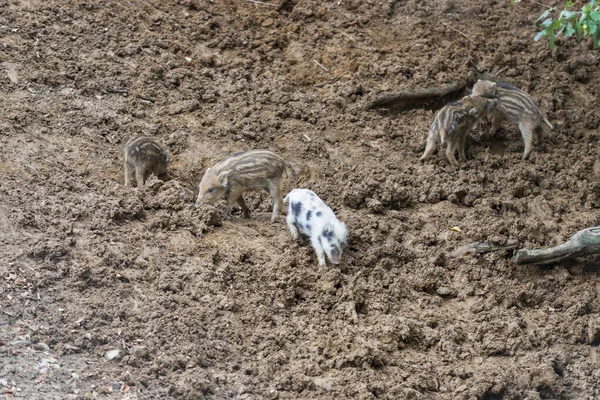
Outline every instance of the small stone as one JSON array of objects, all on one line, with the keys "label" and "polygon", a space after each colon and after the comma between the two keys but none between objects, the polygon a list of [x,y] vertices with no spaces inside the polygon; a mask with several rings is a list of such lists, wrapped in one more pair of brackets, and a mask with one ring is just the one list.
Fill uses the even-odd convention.
[{"label": "small stone", "polygon": [[446,287],[440,287],[437,289],[437,293],[441,296],[447,296],[451,294],[452,292],[452,290],[450,288]]},{"label": "small stone", "polygon": [[121,360],[123,356],[123,352],[119,349],[115,349],[107,352],[106,351],[105,358],[109,361],[117,361]]},{"label": "small stone", "polygon": [[0,379],[0,385],[4,387],[8,387],[9,384],[7,379]]},{"label": "small stone", "polygon": [[38,351],[48,351],[50,350],[49,346],[46,343],[40,342],[33,345],[33,348]]},{"label": "small stone", "polygon": [[110,388],[111,386],[113,390],[120,390],[121,386],[122,385],[118,382],[111,382],[110,384]]}]

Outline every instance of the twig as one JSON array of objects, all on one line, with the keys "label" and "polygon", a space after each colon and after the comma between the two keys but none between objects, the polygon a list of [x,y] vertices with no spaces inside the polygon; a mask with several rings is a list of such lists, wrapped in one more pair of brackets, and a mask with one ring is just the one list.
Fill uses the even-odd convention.
[{"label": "twig", "polygon": [[471,39],[464,33],[457,29],[452,27],[453,26],[447,25],[445,26],[456,32],[460,34],[466,38],[466,39],[470,41]]},{"label": "twig", "polygon": [[311,140],[311,138],[305,134],[303,134],[303,137],[308,141],[306,142],[310,142]]},{"label": "twig", "polygon": [[156,99],[144,96],[138,96],[139,99],[145,102],[154,103],[156,102]]},{"label": "twig", "polygon": [[114,93],[127,94],[129,93],[129,89],[123,88],[108,88],[105,90],[109,93]]},{"label": "twig", "polygon": [[497,72],[496,73],[495,75],[497,76],[501,74],[502,72],[506,71],[509,67],[510,66],[506,66],[504,67]]},{"label": "twig", "polygon": [[455,250],[451,254],[452,257],[456,257],[464,253],[471,251],[481,254],[495,251],[508,250],[512,250],[517,249],[519,245],[518,241],[514,240],[508,240],[505,244],[501,245],[496,245],[487,241],[472,243]]},{"label": "twig", "polygon": [[278,5],[264,2],[257,0],[245,0],[252,3],[257,4],[273,7],[279,7]]},{"label": "twig", "polygon": [[324,70],[328,72],[330,72],[330,70],[324,66],[315,59],[312,60],[316,63],[317,67],[318,66]]},{"label": "twig", "polygon": [[547,9],[549,9],[553,8],[549,6],[534,0],[532,2],[538,5],[542,6]]},{"label": "twig", "polygon": [[22,164],[23,166],[28,168],[32,170],[33,170],[39,179],[41,179],[41,177],[37,170],[32,166],[31,165],[23,164]]}]

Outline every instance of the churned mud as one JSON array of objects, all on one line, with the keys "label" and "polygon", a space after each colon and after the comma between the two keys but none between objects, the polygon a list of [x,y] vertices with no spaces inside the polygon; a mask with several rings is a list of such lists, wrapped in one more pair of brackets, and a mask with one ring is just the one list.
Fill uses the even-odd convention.
[{"label": "churned mud", "polygon": [[[510,251],[452,257],[453,250],[473,242],[518,240],[523,247],[553,246],[580,229],[599,224],[600,193],[599,130],[600,52],[570,40],[549,51],[544,42],[534,43],[535,20],[543,10],[536,4],[507,5],[508,1],[288,0],[281,9],[244,0],[0,1],[0,388],[7,398],[42,399],[118,398],[255,399],[595,399],[600,397],[599,256],[546,267],[513,265]],[[278,223],[270,224],[271,201],[265,192],[246,196],[253,218],[242,219],[238,208],[230,219],[221,220],[220,207],[193,208],[197,185],[206,167],[233,152],[261,148],[273,150],[295,164],[299,172],[284,183],[286,192],[293,187],[309,187],[325,200],[349,227],[349,246],[339,267],[319,267],[311,247],[293,242],[282,215]],[[486,74],[518,86],[533,94],[556,128],[524,163],[523,144],[516,127],[505,124],[493,138],[488,136],[489,120],[475,129],[467,144],[469,161],[458,170],[448,166],[439,153],[426,163],[418,163],[436,107],[425,105],[403,111],[362,109],[381,92],[445,85]],[[151,177],[142,189],[124,187],[121,147],[131,136],[150,135],[168,145],[174,157],[166,180]]]}]

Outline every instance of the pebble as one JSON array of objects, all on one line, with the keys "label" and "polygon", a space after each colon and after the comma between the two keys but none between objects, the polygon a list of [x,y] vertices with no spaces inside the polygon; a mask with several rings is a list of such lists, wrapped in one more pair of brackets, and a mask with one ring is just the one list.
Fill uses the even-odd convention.
[{"label": "pebble", "polygon": [[447,296],[451,294],[452,292],[452,290],[450,288],[446,287],[440,287],[437,289],[437,293],[441,296]]},{"label": "pebble", "polygon": [[35,350],[42,351],[48,351],[50,350],[49,346],[46,343],[40,342],[35,344],[34,343],[33,347]]},{"label": "pebble", "polygon": [[4,387],[8,387],[8,380],[6,379],[0,379],[0,385]]},{"label": "pebble", "polygon": [[106,351],[105,358],[109,361],[118,361],[122,358],[123,354],[123,352],[122,351],[118,349],[114,349],[107,352]]}]

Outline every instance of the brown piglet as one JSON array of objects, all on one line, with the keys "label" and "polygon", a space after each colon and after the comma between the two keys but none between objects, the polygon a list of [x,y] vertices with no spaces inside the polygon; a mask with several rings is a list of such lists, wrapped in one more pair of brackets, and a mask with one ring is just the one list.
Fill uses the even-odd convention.
[{"label": "brown piglet", "polygon": [[206,171],[199,185],[199,193],[195,204],[197,208],[203,203],[212,204],[218,200],[223,198],[227,200],[226,217],[230,214],[234,202],[238,203],[242,209],[245,218],[249,218],[250,211],[244,201],[243,194],[249,191],[267,190],[274,201],[271,222],[275,222],[278,216],[280,207],[282,201],[281,196],[280,184],[284,171],[287,175],[288,163],[282,158],[274,153],[266,150],[255,150],[235,154],[217,163]]},{"label": "brown piglet", "polygon": [[485,80],[478,80],[472,90],[472,95],[480,96],[497,99],[498,103],[492,114],[493,120],[490,134],[494,134],[501,124],[506,120],[518,125],[524,142],[524,152],[523,159],[528,159],[532,150],[533,138],[534,132],[540,143],[542,139],[544,130],[554,128],[548,120],[546,115],[540,109],[536,101],[527,93],[519,89],[503,83],[498,83]]},{"label": "brown piglet", "polygon": [[459,157],[461,161],[466,161],[465,144],[467,135],[476,123],[490,113],[496,105],[496,100],[491,100],[478,96],[466,96],[460,101],[449,103],[436,113],[434,120],[429,130],[425,152],[420,159],[422,161],[427,160],[434,152],[436,147],[439,142],[443,143],[447,142],[446,155],[449,162],[455,166],[460,166],[455,157],[456,149],[459,153]]},{"label": "brown piglet", "polygon": [[163,145],[151,138],[147,137],[136,137],[131,139],[123,146],[125,183],[126,186],[131,186],[134,176],[137,182],[137,186],[140,187],[144,185],[144,181],[151,173],[157,176],[161,176],[165,174],[167,170],[167,165],[171,159],[168,149]]}]

